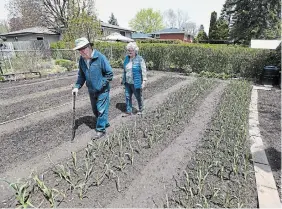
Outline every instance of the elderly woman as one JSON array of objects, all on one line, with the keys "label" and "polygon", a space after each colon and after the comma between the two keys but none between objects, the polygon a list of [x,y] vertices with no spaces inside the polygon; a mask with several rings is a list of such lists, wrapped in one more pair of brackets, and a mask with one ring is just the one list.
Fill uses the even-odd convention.
[{"label": "elderly woman", "polygon": [[139,110],[137,114],[141,115],[144,108],[143,104],[142,89],[144,88],[146,80],[147,80],[146,71],[146,67],[144,59],[139,55],[138,56],[138,52],[139,48],[135,42],[130,42],[126,47],[128,55],[125,58],[123,67],[124,71],[122,80],[122,84],[125,85],[126,108],[126,114],[123,116],[128,116],[132,114],[132,95],[134,94],[137,101]]}]

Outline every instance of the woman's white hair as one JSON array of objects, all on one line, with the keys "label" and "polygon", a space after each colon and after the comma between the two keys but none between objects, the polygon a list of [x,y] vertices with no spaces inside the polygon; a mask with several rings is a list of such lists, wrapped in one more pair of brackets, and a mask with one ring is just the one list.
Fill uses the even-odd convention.
[{"label": "woman's white hair", "polygon": [[131,42],[127,44],[126,48],[127,50],[132,49],[136,52],[140,51],[139,50],[138,46],[137,46],[136,42]]}]

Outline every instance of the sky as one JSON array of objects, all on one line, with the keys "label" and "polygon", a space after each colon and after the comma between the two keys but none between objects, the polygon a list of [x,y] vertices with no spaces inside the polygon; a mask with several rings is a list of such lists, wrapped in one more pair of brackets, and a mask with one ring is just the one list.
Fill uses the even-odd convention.
[{"label": "sky", "polygon": [[[100,19],[105,22],[108,22],[111,12],[113,12],[114,16],[117,18],[118,22],[121,27],[130,28],[128,23],[135,15],[140,9],[145,8],[153,8],[154,10],[158,10],[162,13],[168,9],[172,9],[176,11],[180,9],[188,13],[189,18],[190,17],[189,21],[195,22],[198,26],[203,24],[206,32],[208,32],[209,25],[211,12],[216,11],[219,17],[223,5],[226,0],[96,0],[96,8]],[[0,0],[0,19],[7,19],[8,12],[4,5],[10,0]]]}]

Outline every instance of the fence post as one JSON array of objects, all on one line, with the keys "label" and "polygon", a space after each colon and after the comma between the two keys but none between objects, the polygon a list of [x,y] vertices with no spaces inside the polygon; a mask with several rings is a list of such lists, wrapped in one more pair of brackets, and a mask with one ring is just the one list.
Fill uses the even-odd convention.
[{"label": "fence post", "polygon": [[111,61],[112,59],[112,44],[111,46]]},{"label": "fence post", "polygon": [[11,70],[12,70],[13,73],[14,71],[14,70],[11,63],[10,58],[10,56],[8,56],[8,58]]}]

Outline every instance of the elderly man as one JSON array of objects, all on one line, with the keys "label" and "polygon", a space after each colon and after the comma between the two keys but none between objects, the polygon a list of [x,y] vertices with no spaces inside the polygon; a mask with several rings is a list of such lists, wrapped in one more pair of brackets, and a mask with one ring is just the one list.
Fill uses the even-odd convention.
[{"label": "elderly man", "polygon": [[113,77],[112,69],[107,59],[103,54],[96,50],[92,48],[93,44],[89,42],[86,38],[83,37],[75,40],[75,48],[72,50],[78,50],[80,54],[78,76],[76,83],[73,88],[72,93],[77,95],[79,89],[83,86],[85,82],[88,89],[89,94],[92,108],[93,112],[97,119],[96,129],[91,139],[96,139],[100,138],[104,136],[106,132],[106,128],[110,126],[108,121],[109,101],[110,84],[109,84]]}]

